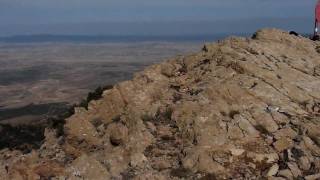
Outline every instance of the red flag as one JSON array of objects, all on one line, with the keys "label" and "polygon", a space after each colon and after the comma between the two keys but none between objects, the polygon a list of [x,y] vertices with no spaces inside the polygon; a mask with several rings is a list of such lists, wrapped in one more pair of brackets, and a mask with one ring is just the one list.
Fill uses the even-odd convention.
[{"label": "red flag", "polygon": [[318,23],[320,23],[320,0],[318,0],[315,10],[315,18]]}]

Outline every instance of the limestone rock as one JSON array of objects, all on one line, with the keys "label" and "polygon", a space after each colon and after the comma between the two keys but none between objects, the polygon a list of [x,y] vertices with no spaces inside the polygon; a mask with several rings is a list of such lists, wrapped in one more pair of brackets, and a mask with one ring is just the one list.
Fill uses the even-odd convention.
[{"label": "limestone rock", "polygon": [[138,153],[136,154],[131,156],[130,166],[131,165],[133,167],[139,167],[143,166],[144,163],[146,163],[147,159],[144,155],[139,153],[138,155]]},{"label": "limestone rock", "polygon": [[288,166],[291,171],[291,172],[296,179],[297,177],[302,176],[302,173],[300,169],[299,169],[297,164],[293,162],[289,162],[288,165]]},{"label": "limestone rock", "polygon": [[128,136],[128,131],[127,127],[120,123],[116,123],[118,124],[112,124],[108,127],[110,131],[110,141],[113,145],[117,146],[124,143],[127,140]]},{"label": "limestone rock", "polygon": [[277,174],[279,169],[279,165],[278,164],[274,164],[268,171],[267,173],[267,177],[273,176]]},{"label": "limestone rock", "polygon": [[282,138],[280,139],[273,144],[275,148],[278,152],[281,152],[292,147],[293,145],[293,141],[291,139],[287,138]]},{"label": "limestone rock", "polygon": [[278,131],[274,133],[274,137],[278,140],[283,138],[287,138],[291,139],[295,138],[298,134],[291,128],[287,127],[289,128],[285,128],[281,129]]},{"label": "limestone rock", "polygon": [[293,179],[293,175],[291,171],[292,170],[286,169],[282,170],[280,170],[278,174],[278,176],[280,176],[290,180]]},{"label": "limestone rock", "polygon": [[245,151],[244,149],[237,149],[233,148],[231,149],[230,150],[231,154],[235,156],[239,156],[243,154]]},{"label": "limestone rock", "polygon": [[76,159],[71,165],[68,169],[67,171],[69,171],[71,175],[70,179],[92,179],[101,180],[108,179],[111,177],[110,176],[107,170],[97,161],[90,157],[86,155],[82,155],[82,156]]},{"label": "limestone rock", "polygon": [[144,71],[136,73],[131,81],[120,82],[104,92],[101,99],[89,102],[88,109],[77,107],[73,115],[66,119],[61,137],[57,137],[53,130],[47,129],[45,141],[40,148],[25,154],[18,150],[4,149],[0,151],[0,174],[3,179],[35,179],[39,178],[66,179],[213,179],[318,179],[320,170],[319,122],[320,104],[319,51],[320,43],[276,29],[266,29],[258,31],[252,38],[231,37],[211,44],[206,44],[202,51],[190,55],[173,58],[165,62],[147,67]]},{"label": "limestone rock", "polygon": [[299,167],[303,170],[306,171],[310,169],[311,168],[311,164],[309,158],[307,156],[303,156],[299,158],[298,163]]},{"label": "limestone rock", "polygon": [[310,175],[305,177],[306,180],[316,180],[320,179],[320,173],[318,174]]}]

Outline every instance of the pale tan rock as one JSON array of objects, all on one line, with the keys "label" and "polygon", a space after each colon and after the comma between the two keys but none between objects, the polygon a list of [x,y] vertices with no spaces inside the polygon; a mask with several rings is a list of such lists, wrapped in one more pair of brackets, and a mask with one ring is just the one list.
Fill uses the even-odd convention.
[{"label": "pale tan rock", "polygon": [[279,167],[279,165],[278,164],[274,164],[268,171],[266,176],[269,177],[274,176],[278,173]]},{"label": "pale tan rock", "polygon": [[137,175],[134,179],[135,180],[148,180],[152,179],[157,180],[167,180],[167,177],[163,175],[149,172],[146,173],[141,175]]},{"label": "pale tan rock", "polygon": [[285,178],[279,177],[269,177],[266,179],[271,180],[287,180]]},{"label": "pale tan rock", "polygon": [[120,123],[115,123],[117,124],[113,124],[109,125],[108,129],[110,132],[110,141],[112,144],[117,146],[122,144],[126,142],[124,141],[127,141],[128,135],[128,128],[122,124]]},{"label": "pale tan rock", "polygon": [[287,138],[292,139],[296,137],[297,135],[297,133],[293,130],[291,129],[293,128],[287,128],[289,127],[281,129],[280,130],[274,133],[274,137],[278,140],[282,139],[283,138]]},{"label": "pale tan rock", "polygon": [[311,175],[304,177],[306,180],[316,180],[320,179],[320,173],[318,174]]},{"label": "pale tan rock", "polygon": [[205,154],[200,154],[197,167],[200,171],[205,172],[217,174],[222,173],[226,170],[225,169],[223,166],[216,162],[211,159],[213,158],[211,158]]},{"label": "pale tan rock", "polygon": [[155,125],[151,122],[150,122],[145,123],[147,124],[147,128],[151,130],[150,131],[153,133],[156,132],[157,129],[156,129]]},{"label": "pale tan rock", "polygon": [[166,63],[165,65],[164,63],[161,69],[161,73],[166,76],[169,77],[171,77],[176,73],[174,72],[175,68],[172,64]]},{"label": "pale tan rock", "polygon": [[70,174],[70,179],[90,179],[103,180],[111,178],[108,172],[99,162],[92,158],[86,155],[82,155],[82,156],[76,159],[67,170]]},{"label": "pale tan rock", "polygon": [[277,153],[267,154],[260,154],[249,152],[248,154],[247,152],[247,157],[251,158],[256,162],[260,162],[265,161],[270,164],[278,161],[279,159],[279,155]]},{"label": "pale tan rock", "polygon": [[228,133],[228,137],[231,139],[235,140],[239,139],[244,138],[244,135],[242,130],[237,126],[229,126],[228,131],[229,129]]},{"label": "pale tan rock", "polygon": [[170,132],[171,128],[167,126],[159,126],[157,130],[157,132],[161,138],[168,138],[172,136],[172,132],[171,131]]},{"label": "pale tan rock", "polygon": [[297,178],[298,176],[302,176],[302,173],[297,164],[293,162],[290,162],[286,164],[288,165],[288,166],[291,171],[291,172],[293,175],[293,177]]},{"label": "pale tan rock", "polygon": [[171,167],[171,165],[168,161],[162,160],[158,160],[160,161],[156,161],[153,165],[154,168],[158,170],[162,170],[167,169]]},{"label": "pale tan rock", "polygon": [[[305,125],[307,129],[307,132],[309,136],[310,137],[318,144],[320,144],[320,133],[319,128],[320,130],[320,126],[319,124],[317,125],[309,123],[310,124],[307,124]],[[318,111],[319,113],[319,110]]]},{"label": "pale tan rock", "polygon": [[238,156],[242,155],[245,151],[244,149],[239,149],[233,148],[231,149],[230,150],[231,154],[234,156]]},{"label": "pale tan rock", "polygon": [[259,133],[254,127],[247,119],[242,116],[238,116],[239,124],[239,128],[247,133],[252,136],[258,136]]},{"label": "pale tan rock", "polygon": [[299,167],[303,170],[306,171],[310,169],[311,165],[309,158],[305,156],[303,156],[299,158],[298,163]]},{"label": "pale tan rock", "polygon": [[253,117],[256,119],[259,119],[258,123],[266,130],[270,133],[272,133],[276,132],[279,128],[279,127],[276,122],[272,119],[272,116],[268,113],[261,111],[256,111],[253,113]]},{"label": "pale tan rock", "polygon": [[273,145],[278,152],[281,152],[287,149],[290,149],[294,145],[292,140],[288,138],[282,138],[280,139],[273,144]]},{"label": "pale tan rock", "polygon": [[293,180],[293,175],[291,171],[292,170],[286,169],[284,170],[280,170],[278,174],[278,176],[284,177],[289,180]]},{"label": "pale tan rock", "polygon": [[98,136],[98,132],[97,132],[95,127],[89,122],[89,118],[88,115],[85,115],[85,112],[80,111],[82,112],[78,114],[76,114],[68,119],[66,124],[64,127],[65,131],[68,135],[68,138],[77,139],[75,140],[80,141],[84,140],[89,143],[92,144],[96,145],[101,144],[101,140],[96,136]]},{"label": "pale tan rock", "polygon": [[184,168],[187,169],[192,169],[196,164],[196,162],[198,157],[194,156],[188,156],[184,158],[182,162]]},{"label": "pale tan rock", "polygon": [[303,139],[303,141],[305,145],[314,155],[319,156],[320,156],[320,148],[316,145],[315,144],[312,140],[312,139],[306,136],[304,136]]},{"label": "pale tan rock", "polygon": [[144,163],[145,163],[149,160],[145,157],[145,155],[141,153],[137,153],[137,154],[131,156],[130,166],[131,165],[133,167],[142,167]]}]

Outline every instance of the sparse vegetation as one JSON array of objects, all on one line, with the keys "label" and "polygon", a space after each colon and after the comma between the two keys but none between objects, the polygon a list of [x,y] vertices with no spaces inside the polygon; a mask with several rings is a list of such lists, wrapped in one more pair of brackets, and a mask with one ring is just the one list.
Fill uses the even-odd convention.
[{"label": "sparse vegetation", "polygon": [[1,125],[0,138],[0,149],[7,148],[16,150],[20,150],[24,153],[28,153],[33,149],[39,149],[44,139],[44,129],[45,129],[43,125],[22,125],[14,127],[15,126],[7,125]]},{"label": "sparse vegetation", "polygon": [[28,114],[32,114],[32,113],[37,115],[46,114],[46,116],[44,120],[35,124],[14,126],[8,125],[1,125],[0,138],[0,149],[8,147],[8,148],[13,149],[21,150],[26,153],[30,152],[33,149],[39,149],[44,139],[44,132],[46,128],[54,129],[56,132],[56,136],[59,137],[64,135],[64,126],[67,118],[74,114],[74,108],[77,106],[81,106],[87,108],[89,102],[93,100],[97,100],[102,97],[103,91],[113,87],[109,85],[102,87],[98,87],[94,92],[90,92],[85,100],[84,100],[78,105],[68,106],[64,103],[37,105],[32,104],[22,108],[6,110],[2,110],[0,111],[3,115],[0,119],[3,118],[4,119],[10,117],[10,115],[17,116],[17,112],[21,115]]},{"label": "sparse vegetation", "polygon": [[154,119],[154,117],[149,114],[146,113],[142,115],[141,118],[144,122],[153,121]]},{"label": "sparse vegetation", "polygon": [[64,135],[64,124],[66,123],[66,119],[69,117],[74,114],[74,109],[75,105],[68,107],[64,112],[63,112],[55,116],[49,116],[47,120],[48,124],[47,128],[55,129],[56,131],[56,136],[59,137]]},{"label": "sparse vegetation", "polygon": [[104,91],[110,89],[112,89],[113,86],[112,85],[109,85],[105,86],[99,86],[99,87],[94,90],[96,91],[90,92],[89,92],[86,99],[83,99],[79,105],[79,107],[83,107],[87,109],[88,109],[88,105],[90,101],[95,100],[97,100],[101,98]]}]

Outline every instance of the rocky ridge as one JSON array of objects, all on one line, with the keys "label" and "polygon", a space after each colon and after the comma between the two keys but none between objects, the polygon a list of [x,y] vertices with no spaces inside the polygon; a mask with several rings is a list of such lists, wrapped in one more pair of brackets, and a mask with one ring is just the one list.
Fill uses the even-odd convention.
[{"label": "rocky ridge", "polygon": [[57,136],[56,131],[48,128],[45,132],[45,140],[39,149],[26,154],[16,150],[3,149],[0,153],[0,174],[3,179],[158,179],[273,179],[281,180],[290,179],[316,180],[320,177],[320,44],[305,38],[291,35],[289,33],[274,29],[259,30],[252,38],[231,37],[213,44],[206,44],[200,53],[176,57],[160,64],[154,65],[135,75],[133,80],[119,83],[112,88],[104,91],[101,99],[89,102],[88,108],[75,108],[75,114],[68,118],[64,126],[64,134]]}]

